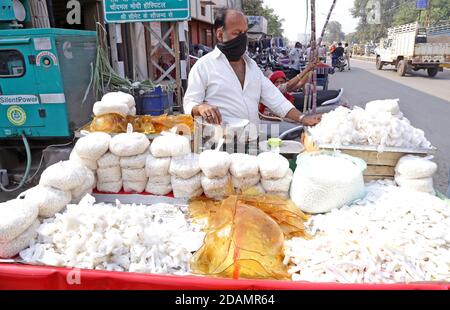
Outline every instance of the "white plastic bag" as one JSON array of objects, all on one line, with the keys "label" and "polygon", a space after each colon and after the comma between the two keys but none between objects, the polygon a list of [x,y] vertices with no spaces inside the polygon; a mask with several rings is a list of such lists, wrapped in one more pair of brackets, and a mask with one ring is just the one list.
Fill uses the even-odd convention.
[{"label": "white plastic bag", "polygon": [[230,156],[227,152],[223,152],[216,150],[206,150],[201,153],[199,159],[200,163],[200,167],[203,173],[209,178],[222,178],[227,175],[231,162]]},{"label": "white plastic bag", "polygon": [[266,192],[288,192],[290,187],[293,175],[293,174],[292,170],[288,169],[287,175],[282,178],[278,179],[263,179],[262,178],[261,183]]},{"label": "white plastic bag", "polygon": [[433,180],[431,177],[427,178],[410,179],[402,177],[403,176],[397,175],[395,177],[395,182],[400,186],[398,187],[406,188],[417,191],[422,192],[428,193],[434,195],[435,191],[433,185]]},{"label": "white plastic bag", "polygon": [[148,183],[151,184],[151,183],[155,184],[166,185],[171,183],[171,175],[167,175],[163,176],[150,176],[148,180]]},{"label": "white plastic bag", "polygon": [[289,167],[289,163],[287,159],[281,155],[276,153],[270,152],[265,152],[257,155],[257,161],[260,173],[263,179],[278,179],[284,177],[288,171]]},{"label": "white plastic bag", "polygon": [[151,153],[153,156],[158,158],[163,157],[175,157],[185,155],[191,153],[190,141],[185,137],[172,132],[162,132],[160,136],[156,137],[153,141],[150,147]]},{"label": "white plastic bag", "polygon": [[103,102],[106,104],[118,103],[127,105],[130,109],[134,107],[135,107],[135,101],[134,97],[130,94],[119,91],[117,92],[110,92],[104,95],[101,100]]},{"label": "white plastic bag", "polygon": [[437,164],[433,162],[427,157],[422,157],[411,155],[406,155],[401,158],[398,162],[395,169],[396,173],[399,174],[402,178],[415,179],[426,178],[430,178],[436,173],[437,169]]},{"label": "white plastic bag", "polygon": [[200,191],[200,196],[203,191],[201,187],[201,174],[198,174],[193,177],[188,179],[184,179],[172,176],[171,181],[173,191],[175,198],[189,198],[196,197]]},{"label": "white plastic bag", "polygon": [[387,112],[391,114],[392,115],[399,115],[400,113],[399,103],[399,99],[388,99],[384,100],[377,100],[366,103],[365,110],[372,113],[377,114],[381,112]]},{"label": "white plastic bag", "polygon": [[25,200],[26,200],[37,205],[39,209],[39,216],[45,218],[53,217],[57,213],[66,207],[66,205],[70,203],[72,197],[71,192],[61,190],[45,186],[39,185],[32,188],[26,192],[25,196]]},{"label": "white plastic bag", "polygon": [[203,175],[201,181],[202,187],[206,197],[213,199],[222,199],[230,193],[226,191],[230,188],[229,185],[230,181],[231,183],[230,177],[228,174],[221,178],[208,178],[207,176]]},{"label": "white plastic bag", "polygon": [[200,186],[200,188],[194,190],[190,190],[181,188],[172,188],[173,194],[175,198],[183,198],[188,199],[201,196],[203,194],[203,190]]},{"label": "white plastic bag", "polygon": [[226,197],[228,193],[223,189],[216,189],[214,190],[204,191],[205,196],[210,199],[218,200],[222,200],[222,199],[226,198]]},{"label": "white plastic bag", "polygon": [[363,172],[367,166],[365,162],[361,159],[336,152],[315,152],[302,154],[297,157],[297,167],[295,171],[290,190],[290,196],[292,201],[303,211],[314,214],[328,212],[335,208],[339,208],[356,200],[362,198],[365,194],[365,190],[363,176]]},{"label": "white plastic bag", "polygon": [[126,133],[122,133],[115,136],[111,139],[110,146],[110,151],[114,154],[121,157],[128,156],[133,156],[145,153],[150,144],[150,142],[144,134],[135,132],[128,132]]},{"label": "white plastic bag", "polygon": [[69,160],[82,165],[91,170],[95,170],[98,169],[97,161],[91,159],[83,158],[78,155],[76,151],[73,150],[70,155],[69,158]]},{"label": "white plastic bag", "polygon": [[143,192],[147,184],[147,181],[125,181],[124,179],[123,183],[123,187],[125,192],[134,192],[139,193]]},{"label": "white plastic bag", "polygon": [[78,139],[75,145],[74,150],[79,156],[79,157],[88,159],[93,160],[97,160],[108,151],[111,138],[109,134],[102,132],[94,132]]},{"label": "white plastic bag", "polygon": [[97,182],[97,190],[101,192],[112,193],[119,193],[122,187],[122,182],[121,180],[119,181],[112,182],[108,182],[100,183],[102,182]]},{"label": "white plastic bag", "polygon": [[237,178],[234,176],[232,176],[232,183],[234,188],[237,189],[241,190],[245,190],[252,187],[256,186],[260,181],[260,175],[258,174],[254,176],[252,176],[241,178]]},{"label": "white plastic bag", "polygon": [[148,152],[145,152],[145,153],[133,156],[123,157],[120,158],[120,164],[121,168],[135,168],[133,169],[140,168],[144,168],[146,163],[147,155],[148,157]]},{"label": "white plastic bag", "polygon": [[101,101],[97,101],[96,103],[95,101],[93,108],[93,112],[95,116],[100,116],[106,114],[118,114],[124,117],[129,113],[129,107],[125,104],[117,102],[112,102],[106,103]]},{"label": "white plastic bag", "polygon": [[35,238],[37,234],[37,231],[40,225],[39,219],[35,219],[31,225],[22,233],[14,239],[8,242],[0,242],[0,258],[11,258],[17,255],[21,251],[28,247]]},{"label": "white plastic bag", "polygon": [[118,166],[120,165],[120,157],[117,156],[110,152],[107,152],[101,157],[97,160],[98,167],[101,168],[105,168],[109,167]]},{"label": "white plastic bag", "polygon": [[52,187],[60,189],[64,191],[70,191],[73,189],[78,187],[85,182],[85,167],[81,164],[70,161],[61,161],[54,164],[45,169],[41,176],[39,184],[45,186]]},{"label": "white plastic bag", "polygon": [[146,186],[145,191],[152,194],[157,195],[163,196],[169,194],[171,191],[172,193],[172,187],[170,183],[170,181],[168,184],[160,183],[154,183],[149,181]]},{"label": "white plastic bag", "polygon": [[148,179],[146,175],[145,170],[144,168],[140,168],[136,169],[122,169],[122,180],[125,181],[135,181],[133,182],[143,181],[147,182]]},{"label": "white plastic bag", "polygon": [[147,176],[151,177],[152,176],[165,176],[169,174],[169,169],[171,161],[171,157],[165,157],[157,158],[150,154],[147,156],[145,168]]},{"label": "white plastic bag", "polygon": [[188,179],[194,176],[200,172],[199,159],[199,155],[194,153],[190,153],[182,156],[173,157],[170,164],[169,173],[174,176],[184,179]]},{"label": "white plastic bag", "polygon": [[230,172],[234,177],[239,178],[245,178],[259,176],[259,170],[257,158],[256,156],[249,155],[247,154],[235,153],[230,155],[231,161]]},{"label": "white plastic bag", "polygon": [[75,203],[75,204],[79,203],[82,198],[87,194],[91,194],[93,189],[96,187],[96,179],[95,175],[92,171],[88,170],[87,169],[86,176],[86,181],[79,187],[72,190],[71,194],[72,198],[71,203]]},{"label": "white plastic bag", "polygon": [[219,190],[220,189],[224,191],[224,193],[228,187],[229,189],[230,176],[228,175],[223,176],[225,177],[219,178],[209,178],[205,175],[203,175],[201,179],[201,184],[203,189],[205,193],[209,191]]},{"label": "white plastic bag", "polygon": [[114,166],[110,167],[104,168],[99,168],[97,171],[97,176],[98,180],[96,180],[100,183],[115,182],[122,180],[121,172],[121,168],[118,166]]},{"label": "white plastic bag", "polygon": [[39,211],[38,205],[36,203],[32,203],[23,199],[14,199],[4,202],[0,203],[0,242],[5,243],[13,240],[27,229],[34,221],[37,218]]}]

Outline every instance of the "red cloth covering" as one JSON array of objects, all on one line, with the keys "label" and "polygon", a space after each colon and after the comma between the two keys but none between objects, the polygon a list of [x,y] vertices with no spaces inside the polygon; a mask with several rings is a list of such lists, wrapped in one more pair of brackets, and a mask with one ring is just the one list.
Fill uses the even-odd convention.
[{"label": "red cloth covering", "polygon": [[[287,81],[287,79],[285,73],[282,71],[274,71],[269,77],[272,83],[275,83],[275,81],[281,78]],[[295,98],[289,93],[287,92],[283,93],[283,94],[287,100],[288,100],[292,103],[296,102],[295,101]],[[263,113],[262,111],[261,113]]]},{"label": "red cloth covering", "polygon": [[285,73],[282,71],[276,71],[272,73],[269,77],[269,78],[273,84],[276,80],[282,78],[285,80],[287,80]]},{"label": "red cloth covering", "polygon": [[140,273],[118,272],[50,267],[0,263],[0,290],[40,290],[51,289],[63,290],[102,290],[109,289],[122,290],[126,289],[143,290],[270,290],[392,290],[450,290],[450,283],[444,283],[378,284],[345,284],[263,280],[247,280],[243,279],[237,280],[205,277],[157,275]]}]

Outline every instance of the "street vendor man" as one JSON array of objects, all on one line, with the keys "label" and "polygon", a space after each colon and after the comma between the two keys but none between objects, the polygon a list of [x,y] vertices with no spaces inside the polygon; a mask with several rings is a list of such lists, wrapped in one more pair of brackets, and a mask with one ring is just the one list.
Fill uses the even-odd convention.
[{"label": "street vendor man", "polygon": [[278,116],[287,119],[296,124],[302,124],[306,126],[316,125],[321,119],[321,115],[304,115],[294,107],[262,72],[256,63],[246,54],[247,44],[247,34],[248,26],[246,17],[242,12],[231,9],[225,9],[219,13],[215,22],[216,34],[218,42],[214,50],[197,61],[190,71],[187,90],[184,97],[183,107],[186,114],[190,114],[195,117],[201,116],[208,124],[222,124],[222,116],[243,119],[247,119],[253,124],[257,125],[261,123],[258,112],[258,106],[260,102],[269,108]]}]

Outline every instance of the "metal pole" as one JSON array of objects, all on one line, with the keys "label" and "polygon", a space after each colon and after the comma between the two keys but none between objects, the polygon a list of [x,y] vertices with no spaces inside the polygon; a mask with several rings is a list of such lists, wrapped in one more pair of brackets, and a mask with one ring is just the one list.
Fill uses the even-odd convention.
[{"label": "metal pole", "polygon": [[[311,0],[310,4],[311,16],[311,30],[310,47],[310,51],[308,61],[310,64],[315,54],[316,27],[316,21],[315,0]],[[309,74],[308,84],[310,85],[307,92],[305,92],[305,104],[307,107],[307,111],[310,111],[315,105],[314,98],[317,96],[314,96],[314,89],[315,91],[314,82],[314,74]]]},{"label": "metal pole", "polygon": [[180,52],[179,31],[179,26],[178,22],[174,22],[173,25],[174,25],[173,34],[174,34],[173,39],[174,50],[175,54],[176,76],[176,88],[177,100],[177,104],[176,108],[181,110],[182,103],[181,96],[181,75],[180,56]]},{"label": "metal pole", "polygon": [[[312,58],[317,60],[319,55],[318,54],[318,48],[320,47],[322,40],[324,36],[332,13],[335,7],[337,0],[334,0],[328,13],[321,35],[318,40],[318,42],[316,45],[315,38],[315,32],[314,34],[314,54],[312,49],[311,55],[312,54],[314,55]],[[318,71],[314,70],[313,77],[313,100],[312,109],[313,113],[316,113],[317,105],[317,72]]]},{"label": "metal pole", "polygon": [[335,7],[337,0],[334,0],[331,7],[326,19],[324,27],[323,27],[321,35],[319,39],[319,42],[321,42],[325,34],[326,30],[327,27],[332,13]]}]

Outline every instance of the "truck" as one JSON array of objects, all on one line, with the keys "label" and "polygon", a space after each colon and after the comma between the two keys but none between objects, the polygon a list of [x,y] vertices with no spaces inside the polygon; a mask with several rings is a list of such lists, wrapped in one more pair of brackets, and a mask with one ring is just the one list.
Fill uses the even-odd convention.
[{"label": "truck", "polygon": [[388,28],[388,36],[380,41],[379,47],[375,50],[376,58],[376,68],[381,71],[385,65],[391,65],[395,66],[399,76],[405,76],[410,70],[417,71],[422,69],[427,71],[429,77],[435,77],[439,71],[443,71],[443,67],[450,65],[450,43],[446,42],[435,42],[431,43],[427,41],[428,33],[427,28],[420,26],[418,22],[395,27]]}]

